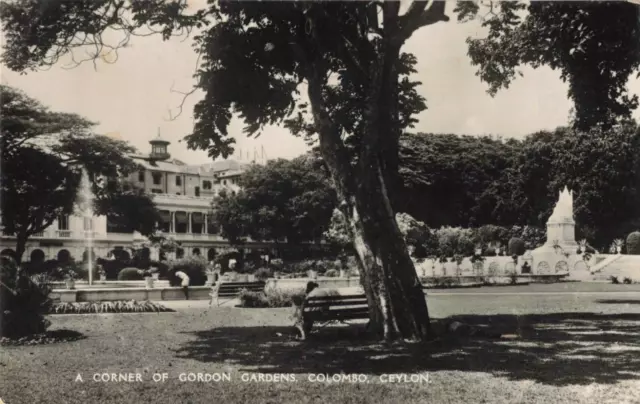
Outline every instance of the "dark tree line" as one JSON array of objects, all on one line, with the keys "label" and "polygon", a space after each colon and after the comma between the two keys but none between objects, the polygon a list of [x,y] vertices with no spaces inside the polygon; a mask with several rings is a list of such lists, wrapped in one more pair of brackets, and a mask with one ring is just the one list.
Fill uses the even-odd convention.
[{"label": "dark tree line", "polygon": [[430,227],[451,226],[474,227],[490,224],[506,226],[525,225],[544,227],[558,197],[558,191],[566,185],[574,191],[574,208],[580,238],[587,238],[596,246],[607,247],[613,238],[623,237],[640,226],[640,131],[634,122],[616,125],[608,130],[597,128],[584,132],[563,128],[531,134],[522,140],[485,137],[427,134],[407,134],[401,139],[400,158],[400,173],[405,185],[398,198],[398,210],[410,214]]}]

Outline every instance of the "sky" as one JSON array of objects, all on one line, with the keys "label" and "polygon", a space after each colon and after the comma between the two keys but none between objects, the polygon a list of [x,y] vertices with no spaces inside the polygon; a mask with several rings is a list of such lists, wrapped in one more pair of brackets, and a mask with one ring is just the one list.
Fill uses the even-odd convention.
[{"label": "sky", "polygon": [[[193,125],[192,107],[202,95],[195,93],[185,100],[182,114],[172,121],[170,117],[177,115],[183,96],[175,91],[188,92],[194,84],[193,75],[197,60],[190,38],[175,38],[165,42],[157,36],[132,38],[129,47],[118,52],[118,60],[112,64],[98,61],[96,68],[90,61],[74,68],[65,68],[71,59],[63,60],[50,69],[21,75],[2,67],[2,83],[21,89],[55,111],[77,113],[97,123],[96,132],[101,133],[116,133],[144,153],[151,151],[148,142],[159,133],[170,142],[169,151],[173,157],[191,164],[211,162],[206,152],[188,150],[185,143],[179,141],[191,132]],[[524,75],[494,97],[487,95],[487,85],[475,76],[476,68],[470,65],[465,41],[466,37],[482,37],[482,32],[478,23],[458,24],[449,9],[451,21],[425,27],[416,32],[403,49],[416,55],[418,61],[416,79],[422,82],[419,91],[427,100],[428,109],[420,114],[414,131],[476,135],[490,135],[519,138],[536,131],[567,124],[571,103],[567,97],[567,85],[560,80],[559,73],[546,68],[534,69],[522,68]],[[307,151],[306,143],[280,127],[268,127],[257,140],[242,134],[242,123],[236,120],[231,125],[230,132],[236,140],[236,149],[241,151],[243,161],[264,150],[267,158],[293,158]],[[634,79],[628,84],[632,94],[640,94],[640,80]]]}]

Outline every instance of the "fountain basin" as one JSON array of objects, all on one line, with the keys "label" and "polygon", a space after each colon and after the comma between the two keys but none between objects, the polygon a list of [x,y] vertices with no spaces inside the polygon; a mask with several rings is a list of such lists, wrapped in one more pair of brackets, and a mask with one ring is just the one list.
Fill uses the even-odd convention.
[{"label": "fountain basin", "polygon": [[[87,281],[75,281],[75,289],[85,289],[108,288],[116,289],[117,288],[146,288],[146,281],[142,280],[138,281],[96,281],[94,280],[92,285],[89,285]],[[154,280],[154,287],[158,288],[169,287],[169,280]],[[61,289],[65,288],[65,282],[52,282],[51,284],[53,289]]]},{"label": "fountain basin", "polygon": [[[130,300],[144,301],[145,300],[157,301],[168,300],[184,300],[184,294],[181,287],[165,287],[149,289],[143,287],[105,288],[84,288],[76,284],[76,289],[72,290],[64,289],[53,289],[50,296],[54,301],[63,302],[84,302],[107,301]],[[190,300],[210,300],[211,287],[205,286],[189,287],[189,296]]]}]

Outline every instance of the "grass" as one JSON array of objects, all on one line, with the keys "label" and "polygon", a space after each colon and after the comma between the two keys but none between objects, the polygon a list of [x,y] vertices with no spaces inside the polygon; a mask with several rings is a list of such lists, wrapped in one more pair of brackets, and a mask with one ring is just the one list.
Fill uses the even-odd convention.
[{"label": "grass", "polygon": [[[631,403],[640,401],[640,340],[640,297],[615,293],[563,295],[508,294],[504,295],[443,293],[429,293],[428,298],[430,311],[437,324],[454,319],[494,328],[508,334],[517,335],[516,339],[442,341],[425,345],[384,345],[358,334],[361,327],[325,327],[304,343],[293,339],[289,309],[245,309],[224,307],[209,310],[185,309],[179,312],[151,314],[107,314],[83,316],[50,316],[54,329],[69,329],[82,333],[85,338],[73,342],[35,346],[8,346],[0,350],[0,396],[6,403],[208,403],[212,402],[235,403],[441,403]],[[365,374],[369,383],[312,383],[307,380],[309,374],[342,372]],[[90,381],[93,373],[139,372],[144,380],[140,383],[107,383]],[[178,377],[183,372],[229,372],[232,382],[179,382]],[[297,382],[244,382],[239,379],[246,372],[295,374]],[[428,374],[430,383],[379,383],[383,373]],[[166,372],[170,376],[166,382],[153,383],[150,376],[156,372]],[[85,382],[73,382],[79,372]]]}]

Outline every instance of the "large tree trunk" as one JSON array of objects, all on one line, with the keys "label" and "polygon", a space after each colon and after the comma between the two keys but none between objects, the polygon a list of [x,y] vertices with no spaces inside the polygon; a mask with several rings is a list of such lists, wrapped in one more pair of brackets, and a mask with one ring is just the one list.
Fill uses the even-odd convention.
[{"label": "large tree trunk", "polygon": [[386,339],[424,340],[429,337],[429,316],[424,293],[413,264],[410,258],[403,238],[398,228],[389,199],[377,154],[366,163],[361,160],[357,167],[352,166],[350,159],[341,141],[339,132],[332,123],[323,102],[320,80],[309,80],[309,94],[316,124],[319,133],[321,153],[331,175],[340,203],[339,208],[347,221],[361,270],[362,281],[369,303],[372,328]]},{"label": "large tree trunk", "polygon": [[358,192],[354,199],[355,207],[347,219],[352,231],[355,250],[360,261],[364,276],[363,283],[370,301],[372,310],[372,322],[374,329],[387,339],[401,338],[415,340],[422,340],[429,337],[430,321],[424,292],[416,271],[396,222],[386,190],[384,179],[379,166],[372,167],[372,172],[367,174],[360,173]]}]

